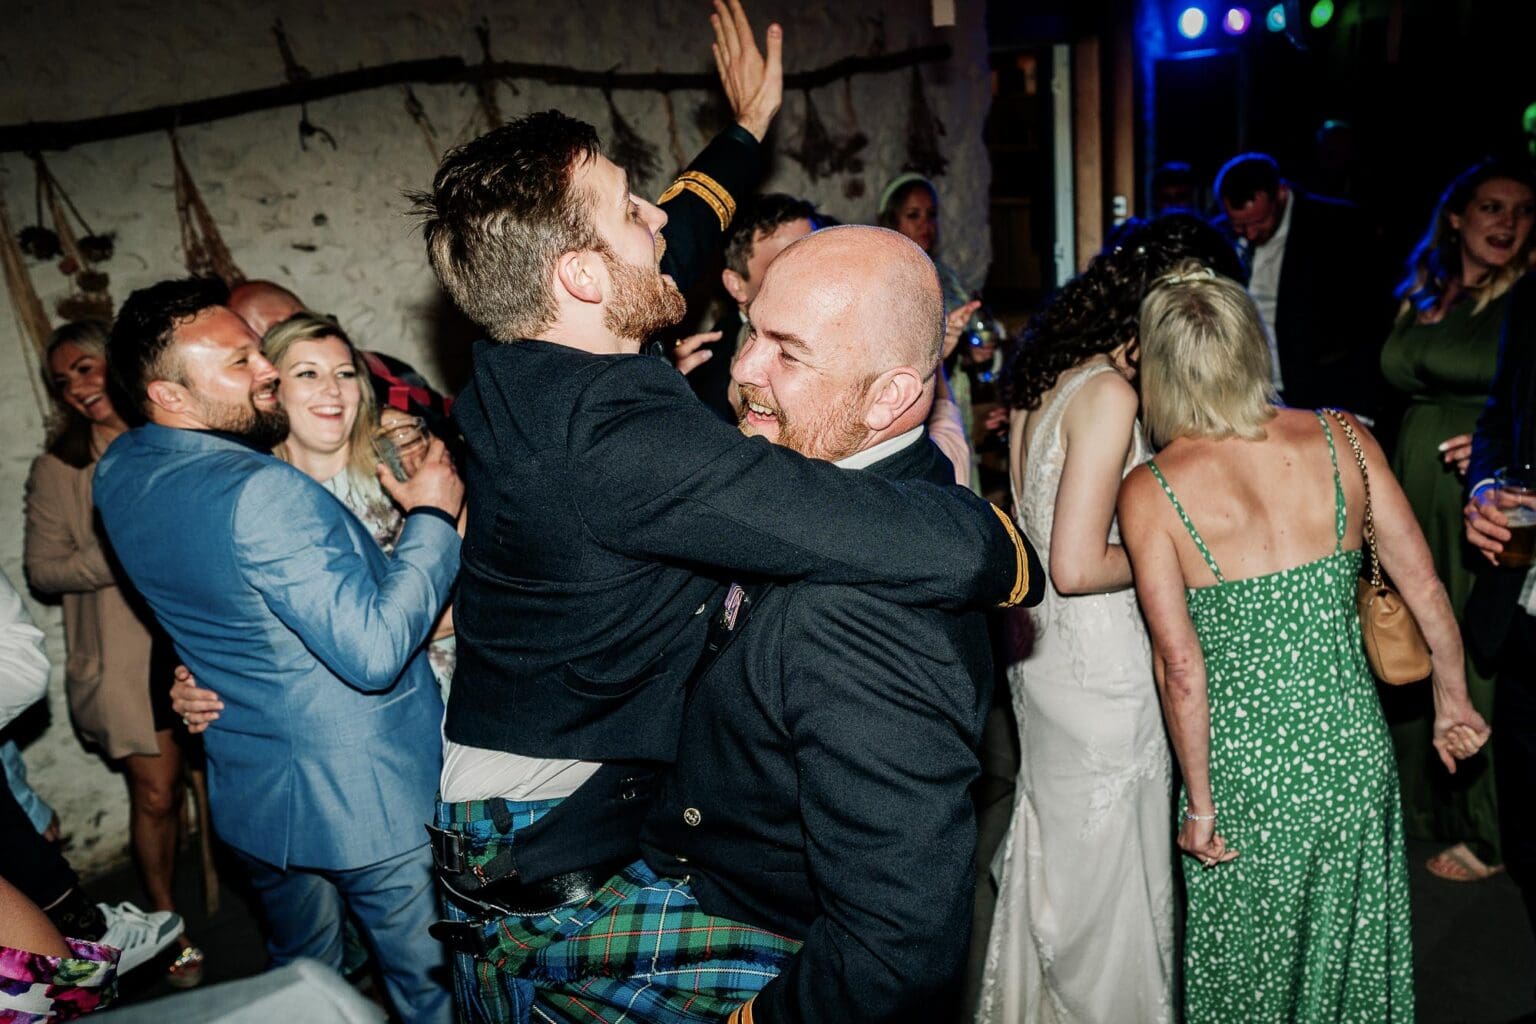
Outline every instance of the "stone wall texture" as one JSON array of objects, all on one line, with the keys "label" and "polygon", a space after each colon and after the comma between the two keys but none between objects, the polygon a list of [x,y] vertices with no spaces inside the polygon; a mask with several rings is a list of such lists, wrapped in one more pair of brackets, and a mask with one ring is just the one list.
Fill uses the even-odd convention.
[{"label": "stone wall texture", "polygon": [[[271,27],[280,17],[298,62],[316,76],[389,62],[448,55],[482,59],[473,28],[485,20],[495,58],[593,69],[712,71],[705,0],[603,0],[572,6],[528,2],[289,0],[257,5],[218,0],[187,4],[21,0],[8,4],[0,60],[0,124],[81,118],[125,112],[279,84],[285,71]],[[401,193],[428,185],[437,161],[405,109],[403,90],[392,86],[311,103],[307,116],[335,140],[300,143],[298,108],[282,108],[180,130],[182,152],[239,266],[250,277],[286,282],[315,309],[334,313],[358,341],[408,360],[450,389],[464,378],[466,328],[446,312]],[[921,70],[929,102],[945,127],[949,171],[939,182],[945,225],[944,257],[978,287],[988,264],[987,199],[990,172],[981,134],[990,99],[982,0],[961,0],[955,27],[934,28],[929,0],[846,0],[833,4],[757,0],[749,11],[760,32],[771,18],[785,25],[787,69],[810,70],[847,56],[947,41],[955,57]],[[46,154],[52,171],[96,230],[117,232],[116,255],[103,266],[119,304],[132,289],[185,272],[173,200],[170,149],[165,135],[153,132]],[[798,141],[806,110],[804,94],[788,95],[771,141],[777,146],[766,188],[804,195],[844,222],[870,222],[881,187],[905,162],[911,71],[857,77],[812,93],[821,120],[835,138],[860,130],[868,136],[863,173],[811,181],[786,151]],[[24,752],[36,788],[55,806],[74,842],[71,859],[85,873],[107,870],[127,856],[125,784],[72,733],[62,690],[63,637],[58,607],[33,600],[30,608],[47,633],[55,670],[45,725],[30,731]],[[21,586],[23,487],[31,460],[41,451],[44,425],[34,387],[36,367],[12,316],[0,316],[0,569]],[[494,90],[503,116],[556,106],[611,133],[602,92],[520,81]],[[413,88],[444,146],[466,140],[485,128],[472,89],[450,85]],[[674,171],[664,98],[659,93],[617,92],[613,98],[624,118],[661,152],[663,170],[645,188],[654,196]],[[0,188],[17,229],[33,221],[34,170],[23,154],[0,153]],[[680,147],[690,158],[706,141],[693,116],[708,94],[673,93]],[[51,264],[32,262],[31,276],[51,315],[69,283]]]}]

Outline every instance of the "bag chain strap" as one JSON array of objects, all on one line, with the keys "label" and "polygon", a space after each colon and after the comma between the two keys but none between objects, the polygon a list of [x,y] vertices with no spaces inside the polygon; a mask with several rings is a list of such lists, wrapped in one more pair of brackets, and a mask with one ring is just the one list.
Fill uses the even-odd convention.
[{"label": "bag chain strap", "polygon": [[1364,510],[1363,535],[1369,555],[1370,565],[1370,582],[1373,587],[1382,587],[1382,578],[1377,550],[1371,499],[1370,483],[1362,447],[1354,430],[1339,409],[1328,409],[1329,413],[1340,425],[1353,452],[1362,475],[1364,490]]}]

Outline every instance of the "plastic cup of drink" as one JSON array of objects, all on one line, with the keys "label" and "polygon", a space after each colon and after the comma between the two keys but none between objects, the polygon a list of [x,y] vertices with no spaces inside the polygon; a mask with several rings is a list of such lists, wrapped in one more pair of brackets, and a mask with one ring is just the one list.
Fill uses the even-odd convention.
[{"label": "plastic cup of drink", "polygon": [[1498,556],[1499,565],[1509,568],[1528,567],[1536,558],[1536,466],[1521,466],[1502,471],[1495,477],[1495,485],[1500,491],[1498,507],[1508,520],[1507,527],[1511,533],[1511,539],[1504,544],[1504,549]]}]

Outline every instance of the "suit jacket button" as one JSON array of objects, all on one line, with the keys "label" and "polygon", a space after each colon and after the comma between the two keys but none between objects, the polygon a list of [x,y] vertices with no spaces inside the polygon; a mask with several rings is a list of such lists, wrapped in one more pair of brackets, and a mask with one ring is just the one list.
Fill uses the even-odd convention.
[{"label": "suit jacket button", "polygon": [[701,824],[702,818],[701,812],[697,808],[689,807],[684,810],[683,815],[684,822],[689,826],[695,827]]}]

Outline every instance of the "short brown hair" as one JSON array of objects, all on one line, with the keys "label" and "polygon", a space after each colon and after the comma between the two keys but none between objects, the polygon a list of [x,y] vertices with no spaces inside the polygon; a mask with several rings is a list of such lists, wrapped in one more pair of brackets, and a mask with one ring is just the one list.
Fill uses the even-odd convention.
[{"label": "short brown hair", "polygon": [[587,193],[572,187],[574,169],[601,153],[595,128],[552,109],[517,118],[449,152],[438,169],[430,192],[412,194],[417,212],[423,216],[428,258],[439,281],[457,307],[497,341],[507,342],[534,337],[554,322],[557,313],[553,277],[557,259],[568,252],[603,247],[591,218]]}]

